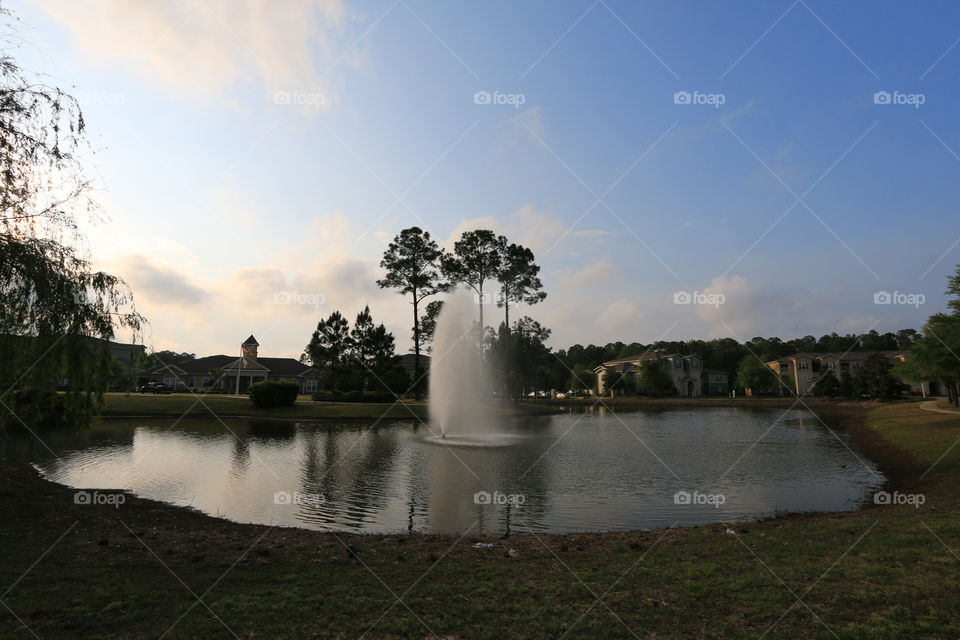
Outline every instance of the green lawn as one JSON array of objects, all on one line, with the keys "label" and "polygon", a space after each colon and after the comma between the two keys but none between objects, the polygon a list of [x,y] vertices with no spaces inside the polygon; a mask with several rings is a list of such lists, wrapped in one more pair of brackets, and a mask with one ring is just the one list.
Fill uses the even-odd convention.
[{"label": "green lawn", "polygon": [[[395,403],[351,403],[313,402],[308,395],[301,395],[294,406],[268,409],[255,409],[248,397],[220,394],[197,395],[188,393],[160,394],[109,393],[105,397],[104,416],[180,416],[203,417],[250,416],[285,419],[324,420],[369,420],[426,419],[429,413],[426,402],[403,401]],[[494,407],[499,415],[552,412],[559,410],[543,404],[529,404]]]},{"label": "green lawn", "polygon": [[[263,638],[350,637],[387,638],[636,638],[960,638],[960,444],[960,416],[929,413],[912,404],[883,406],[848,426],[862,445],[895,479],[889,490],[924,494],[923,506],[872,506],[858,512],[796,516],[737,526],[714,525],[687,529],[583,535],[513,535],[506,539],[409,535],[359,536],[236,524],[130,497],[121,508],[75,505],[70,490],[38,480],[27,464],[5,463],[0,474],[0,590],[0,638],[41,638],[155,638],[172,628],[164,638]],[[471,547],[478,539],[495,543],[491,551]],[[506,549],[516,549],[516,558],[503,557]]]}]

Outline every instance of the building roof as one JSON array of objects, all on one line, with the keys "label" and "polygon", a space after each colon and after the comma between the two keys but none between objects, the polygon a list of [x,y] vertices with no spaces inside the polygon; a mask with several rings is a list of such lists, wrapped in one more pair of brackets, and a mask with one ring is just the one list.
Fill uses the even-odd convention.
[{"label": "building roof", "polygon": [[813,360],[822,359],[833,359],[851,361],[857,361],[864,360],[875,354],[881,354],[889,358],[893,358],[906,356],[908,352],[903,350],[881,350],[879,351],[851,351],[846,353],[838,352],[802,352],[769,361],[765,364],[782,363],[788,363],[793,360],[797,359],[806,358]]},{"label": "building roof", "polygon": [[251,334],[242,344],[242,346],[252,345],[259,346],[259,344],[253,335]]},{"label": "building roof", "polygon": [[[282,358],[264,357],[255,359],[247,357],[242,368],[261,370],[265,370],[276,376],[285,377],[299,376],[307,373],[311,370],[310,366],[304,364],[293,358]],[[214,355],[169,365],[178,369],[187,375],[208,375],[211,369],[234,369],[239,359],[237,356]],[[166,368],[167,365],[162,365],[149,371],[149,373],[157,373]]]},{"label": "building roof", "polygon": [[700,358],[699,354],[682,354],[678,353],[658,354],[655,352],[646,352],[644,354],[605,361],[602,366],[606,366],[627,363],[631,363],[660,358],[663,359],[670,359],[677,357],[686,359],[695,357]]}]

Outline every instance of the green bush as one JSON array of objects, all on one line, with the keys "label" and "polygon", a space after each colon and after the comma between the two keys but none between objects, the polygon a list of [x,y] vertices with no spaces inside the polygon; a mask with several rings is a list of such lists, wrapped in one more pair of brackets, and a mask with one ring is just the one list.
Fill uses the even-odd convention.
[{"label": "green bush", "polygon": [[268,380],[250,385],[248,392],[254,406],[263,408],[270,407],[290,406],[294,404],[299,393],[299,387],[296,383],[290,382],[276,381]]},{"label": "green bush", "polygon": [[74,423],[77,416],[93,412],[93,406],[90,400],[84,394],[76,395],[61,394],[54,391],[35,389],[15,390],[11,395],[11,409],[19,419],[11,422],[11,426],[20,427],[25,425],[31,428],[38,427],[51,428],[69,426]]}]

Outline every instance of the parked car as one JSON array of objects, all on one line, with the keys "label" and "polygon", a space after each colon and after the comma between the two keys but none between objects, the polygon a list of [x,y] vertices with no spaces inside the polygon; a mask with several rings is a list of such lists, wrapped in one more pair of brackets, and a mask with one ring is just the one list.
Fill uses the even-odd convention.
[{"label": "parked car", "polygon": [[172,386],[167,385],[157,382],[149,382],[139,388],[140,393],[168,394],[173,393],[174,389]]},{"label": "parked car", "polygon": [[555,399],[563,400],[564,399],[567,397],[565,393],[560,392],[555,395]]}]

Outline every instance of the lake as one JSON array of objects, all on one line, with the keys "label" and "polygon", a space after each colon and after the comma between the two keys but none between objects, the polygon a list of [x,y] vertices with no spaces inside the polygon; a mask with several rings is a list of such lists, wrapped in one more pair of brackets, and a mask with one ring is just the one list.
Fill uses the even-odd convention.
[{"label": "lake", "polygon": [[104,420],[83,434],[47,438],[57,457],[27,439],[6,448],[31,449],[37,466],[47,479],[80,489],[127,489],[142,497],[190,507],[234,521],[355,532],[503,533],[508,531],[563,532],[637,529],[747,520],[783,512],[853,510],[885,481],[875,466],[854,448],[847,433],[825,426],[814,414],[803,410],[759,410],[721,407],[611,413],[603,412],[502,420],[500,436],[473,446],[450,446],[436,439],[427,427],[410,423],[336,425],[235,420]]}]

